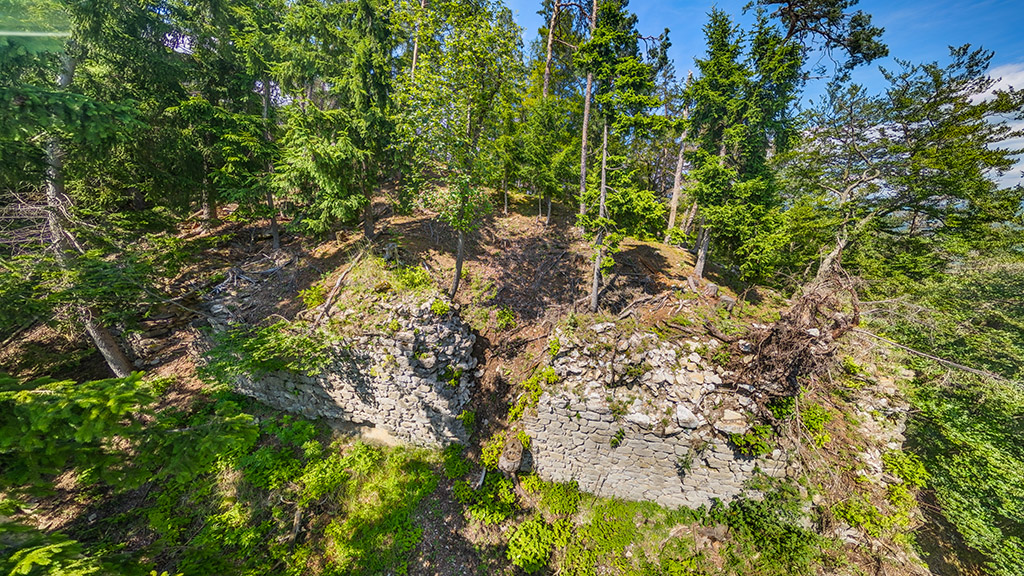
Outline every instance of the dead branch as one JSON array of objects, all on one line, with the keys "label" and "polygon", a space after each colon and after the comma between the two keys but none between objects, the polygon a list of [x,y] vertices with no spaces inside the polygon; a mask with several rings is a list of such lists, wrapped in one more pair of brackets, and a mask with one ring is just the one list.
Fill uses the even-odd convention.
[{"label": "dead branch", "polygon": [[344,280],[348,274],[359,262],[366,252],[364,248],[357,256],[345,271],[339,276],[328,295],[317,317],[311,325],[309,329],[309,333],[313,332],[321,322],[330,309],[333,304],[333,301],[339,290]]}]

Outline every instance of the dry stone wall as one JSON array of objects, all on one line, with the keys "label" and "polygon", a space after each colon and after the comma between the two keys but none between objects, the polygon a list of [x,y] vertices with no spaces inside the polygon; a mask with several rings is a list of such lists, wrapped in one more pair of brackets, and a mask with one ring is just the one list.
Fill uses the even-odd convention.
[{"label": "dry stone wall", "polygon": [[308,417],[372,425],[383,429],[398,439],[417,445],[441,446],[454,442],[465,443],[468,437],[460,416],[470,398],[477,362],[472,353],[476,338],[455,312],[439,316],[432,313],[429,302],[418,306],[402,304],[392,306],[392,316],[387,333],[369,334],[346,340],[333,347],[334,364],[321,375],[311,376],[288,373],[275,373],[256,378],[241,378],[236,387],[239,392],[276,408]]},{"label": "dry stone wall", "polygon": [[715,498],[726,502],[741,496],[758,496],[746,486],[758,473],[777,478],[798,472],[782,447],[755,459],[737,452],[729,440],[731,434],[747,434],[753,423],[758,397],[750,387],[724,387],[721,369],[711,366],[706,359],[719,344],[715,341],[662,342],[655,334],[620,335],[610,322],[581,331],[576,335],[556,334],[558,353],[551,363],[561,380],[555,388],[541,395],[537,408],[523,419],[524,430],[531,436],[532,465],[543,480],[562,482],[576,480],[582,490],[602,496],[651,501],[670,507],[710,505]]}]

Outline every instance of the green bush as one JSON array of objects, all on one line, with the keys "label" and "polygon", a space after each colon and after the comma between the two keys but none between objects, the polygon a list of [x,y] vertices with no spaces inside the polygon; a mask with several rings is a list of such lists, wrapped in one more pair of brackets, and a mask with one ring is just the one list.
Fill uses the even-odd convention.
[{"label": "green bush", "polygon": [[462,422],[467,434],[472,435],[475,429],[476,417],[476,412],[469,410],[463,410],[456,418]]},{"label": "green bush", "polygon": [[519,420],[528,408],[534,408],[538,404],[541,394],[543,393],[542,384],[552,385],[558,381],[558,377],[553,368],[548,367],[519,384],[523,391],[515,403],[509,408],[508,419],[510,423]]},{"label": "green bush", "polygon": [[432,281],[427,271],[418,266],[411,265],[397,267],[391,271],[395,284],[402,289],[408,291],[417,291],[432,287]]},{"label": "green bush", "polygon": [[439,316],[444,316],[450,312],[450,305],[445,301],[439,298],[432,301],[430,308],[433,314]]},{"label": "green bush", "polygon": [[498,462],[504,449],[505,441],[505,436],[504,432],[500,431],[494,434],[481,448],[481,461],[484,466],[491,470],[496,470]]},{"label": "green bush", "polygon": [[786,420],[790,418],[795,414],[796,404],[796,397],[792,396],[785,396],[772,399],[768,404],[769,410],[776,420]]},{"label": "green bush", "polygon": [[883,454],[882,459],[885,471],[890,473],[907,483],[917,488],[922,488],[928,483],[928,473],[919,457],[913,454],[898,450]]},{"label": "green bush", "polygon": [[747,456],[756,457],[770,453],[772,449],[770,442],[773,435],[773,430],[771,426],[767,425],[754,425],[751,430],[743,434],[730,434],[730,440],[738,452]]},{"label": "green bush", "polygon": [[826,444],[831,440],[830,436],[825,429],[826,424],[831,421],[832,416],[824,407],[816,403],[809,403],[800,410],[800,421],[812,437],[816,446],[820,448]]},{"label": "green bush", "polygon": [[622,443],[625,438],[626,433],[624,429],[619,428],[611,439],[610,444],[613,449],[618,447]]},{"label": "green bush", "polygon": [[463,455],[464,447],[458,444],[451,444],[443,450],[443,465],[445,474],[447,478],[452,480],[464,477],[471,471],[471,464]]},{"label": "green bush", "polygon": [[479,490],[472,492],[468,507],[468,511],[472,517],[486,524],[494,525],[503,522],[511,517],[519,508],[512,480],[500,474],[494,473],[488,473],[483,484]]},{"label": "green bush", "polygon": [[509,306],[504,306],[498,310],[496,314],[497,324],[497,329],[500,331],[510,330],[515,328],[517,324],[515,312]]},{"label": "green bush", "polygon": [[327,289],[321,284],[314,284],[305,289],[299,291],[299,296],[308,310],[317,307],[325,303],[327,295]]},{"label": "green bush", "polygon": [[548,340],[548,351],[550,358],[556,358],[561,349],[561,344],[560,339],[556,336],[554,336]]},{"label": "green bush", "polygon": [[546,566],[554,545],[554,530],[538,516],[518,525],[509,538],[507,557],[513,564],[532,574]]}]

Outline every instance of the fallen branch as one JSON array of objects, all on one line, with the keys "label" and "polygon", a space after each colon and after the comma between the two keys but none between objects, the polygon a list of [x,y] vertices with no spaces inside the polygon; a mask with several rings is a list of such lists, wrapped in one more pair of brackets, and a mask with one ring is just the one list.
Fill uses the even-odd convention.
[{"label": "fallen branch", "polygon": [[1010,380],[996,373],[974,368],[907,347],[894,341],[862,329],[854,328],[850,331],[869,336],[888,343],[902,350],[937,362],[941,364],[973,374],[990,378],[1006,382]]},{"label": "fallen branch", "polygon": [[339,276],[328,295],[317,317],[312,324],[308,332],[311,333],[316,329],[330,309],[342,283],[349,273],[358,263],[365,254],[367,250],[363,249],[357,256],[345,271]]}]

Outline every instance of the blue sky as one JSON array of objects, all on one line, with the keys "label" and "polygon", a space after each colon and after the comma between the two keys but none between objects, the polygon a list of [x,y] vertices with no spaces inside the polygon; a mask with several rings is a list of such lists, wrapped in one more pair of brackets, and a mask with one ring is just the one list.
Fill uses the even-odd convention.
[{"label": "blue sky", "polygon": [[[941,63],[948,62],[948,47],[967,43],[994,51],[991,74],[1002,79],[1001,84],[1024,89],[1024,34],[1020,25],[1024,19],[1024,0],[927,1],[923,0],[862,0],[856,8],[871,14],[874,25],[886,28],[882,39],[889,47],[891,56],[856,70],[853,78],[873,91],[880,91],[885,87],[877,66],[896,69],[895,57],[916,63],[937,61]],[[682,0],[632,0],[629,7],[638,17],[638,29],[645,35],[657,34],[669,27],[672,44],[669,53],[680,75],[693,68],[693,58],[703,54],[705,48],[702,28],[707,19],[707,13],[714,5],[738,18],[742,18],[742,10],[749,0],[721,0],[717,2]],[[524,37],[527,42],[535,38],[542,21],[536,13],[542,3],[538,0],[505,0],[515,15],[517,23],[525,28]],[[1023,181],[1021,172],[1000,179],[1004,183]],[[809,85],[806,95],[813,98],[820,90],[819,86]],[[1024,142],[1013,142],[1008,144],[1024,148]]]},{"label": "blue sky", "polygon": [[[872,15],[875,24],[885,28],[883,39],[889,46],[891,56],[879,62],[884,67],[895,68],[894,57],[914,62],[945,61],[948,55],[948,46],[967,43],[996,51],[992,66],[1001,70],[1024,69],[1024,35],[1021,31],[1021,22],[1024,17],[1024,3],[1019,0],[986,0],[982,1],[864,0],[856,7]],[[706,21],[706,13],[715,5],[738,18],[748,0],[722,0],[718,2],[679,0],[632,0],[629,8],[638,15],[640,32],[655,35],[668,26],[672,43],[670,55],[681,72],[693,67],[693,58],[704,52],[704,41],[701,28]],[[536,12],[541,4],[536,0],[506,0],[520,25],[525,28],[524,36],[527,41],[532,40],[542,23]],[[873,67],[857,71],[856,80],[871,87],[881,87],[880,76]]]}]

